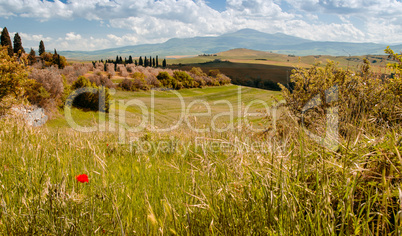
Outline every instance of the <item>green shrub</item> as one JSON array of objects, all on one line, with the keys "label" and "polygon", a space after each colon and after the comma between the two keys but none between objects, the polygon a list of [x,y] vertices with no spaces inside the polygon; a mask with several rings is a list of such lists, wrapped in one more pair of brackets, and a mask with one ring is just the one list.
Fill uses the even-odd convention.
[{"label": "green shrub", "polygon": [[144,73],[140,72],[135,72],[130,76],[134,79],[144,79],[144,81],[146,77]]},{"label": "green shrub", "polygon": [[162,71],[164,72],[159,72],[159,75],[158,73],[157,78],[161,83],[163,87],[170,88],[177,90],[178,90],[184,87],[183,86],[182,83],[171,76],[166,72]]},{"label": "green shrub", "polygon": [[185,72],[183,71],[174,71],[174,78],[183,84],[183,88],[191,88],[198,87],[198,83],[194,81],[194,79]]},{"label": "green shrub", "polygon": [[24,93],[24,84],[27,79],[27,72],[25,66],[17,62],[15,58],[10,57],[6,47],[2,47],[0,51],[0,102],[5,96],[11,95],[17,98],[22,96]]},{"label": "green shrub", "polygon": [[119,85],[119,87],[123,89],[123,90],[130,91],[149,90],[149,86],[146,81],[145,78],[141,77],[140,78],[128,79],[124,79]]},{"label": "green shrub", "polygon": [[71,103],[74,107],[92,110],[98,112],[100,104],[99,96],[99,91],[105,92],[104,93],[105,98],[104,111],[109,113],[110,101],[111,97],[109,93],[109,89],[106,87],[100,86],[102,87],[97,87],[96,84],[92,83],[86,78],[84,76],[80,76],[72,85],[71,88],[73,91],[70,96],[74,96],[77,95],[78,89],[86,89],[90,91],[79,94],[73,101],[68,98],[66,104],[71,105]]},{"label": "green shrub", "polygon": [[24,65],[17,62],[15,58],[8,56],[8,49],[5,47],[0,48],[0,116],[8,111],[13,105],[21,102],[24,95],[25,89],[28,79],[27,80],[28,75],[26,69]]},{"label": "green shrub", "polygon": [[201,68],[199,67],[193,67],[189,72],[195,75],[205,77],[207,76],[207,74],[203,72]]},{"label": "green shrub", "polygon": [[25,97],[26,95],[28,101],[32,104],[38,105],[41,107],[45,106],[48,100],[51,96],[49,92],[45,89],[43,85],[35,80],[31,79],[27,82],[27,86],[25,90]]},{"label": "green shrub", "polygon": [[214,70],[209,70],[208,75],[209,76],[216,78],[217,78],[220,73],[219,69],[212,69]]}]

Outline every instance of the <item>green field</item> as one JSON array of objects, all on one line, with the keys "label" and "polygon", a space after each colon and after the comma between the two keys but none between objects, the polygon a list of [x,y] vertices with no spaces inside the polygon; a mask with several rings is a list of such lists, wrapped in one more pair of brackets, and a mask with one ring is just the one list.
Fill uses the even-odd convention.
[{"label": "green field", "polygon": [[[246,119],[255,123],[262,119],[265,115],[266,108],[272,106],[274,100],[280,101],[280,93],[253,88],[228,85],[229,86],[212,87],[181,90],[177,92],[167,91],[146,91],[136,92],[118,91],[114,94],[112,104],[112,110],[106,118],[108,125],[112,114],[114,117],[114,123],[117,127],[121,119],[121,112],[125,113],[125,123],[131,127],[135,127],[143,121],[144,108],[148,114],[146,121],[146,129],[150,130],[155,127],[159,129],[166,129],[176,124],[180,121],[182,115],[182,126],[186,126],[186,122],[196,122],[191,124],[195,128],[200,129],[205,126],[210,127],[213,116],[220,116],[215,119],[215,124],[225,127],[232,125],[236,125],[242,118],[239,112],[244,113],[244,109],[248,106],[248,113],[261,113],[261,115],[248,118]],[[88,126],[98,123],[98,112],[84,112],[78,109],[73,108],[72,116],[80,126]],[[68,123],[63,115],[48,122],[48,127],[68,127]],[[124,107],[129,101],[137,102],[135,105]],[[154,124],[151,123],[151,111],[154,116]],[[257,99],[267,103],[252,102]],[[195,113],[208,114],[204,116],[199,116]]]}]

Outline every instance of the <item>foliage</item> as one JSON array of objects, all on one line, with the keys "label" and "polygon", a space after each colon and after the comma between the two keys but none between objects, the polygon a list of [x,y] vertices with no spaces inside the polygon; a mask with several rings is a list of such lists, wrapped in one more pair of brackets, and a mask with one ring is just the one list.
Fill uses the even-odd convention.
[{"label": "foliage", "polygon": [[402,77],[402,54],[398,54],[396,53],[388,46],[385,50],[385,54],[386,52],[389,56],[389,58],[393,58],[391,59],[398,61],[394,63],[390,63],[386,66],[390,68],[391,68],[396,71],[396,72],[400,74],[398,75]]},{"label": "foliage", "polygon": [[57,65],[58,67],[58,68],[62,69],[66,66],[68,65],[67,61],[65,57],[59,55],[56,51],[56,49],[53,55],[52,62],[53,65]]},{"label": "foliage", "polygon": [[159,63],[158,56],[156,56],[156,60],[155,65],[157,67],[159,67]]},{"label": "foliage", "polygon": [[[83,76],[81,76],[72,84],[71,89],[73,92],[70,94],[77,97],[72,101],[67,99],[66,103],[71,104],[75,107],[79,108],[88,109],[94,111],[98,111],[103,101],[99,99],[104,97],[104,107],[100,109],[104,109],[107,114],[109,112],[111,95],[110,97],[109,89],[103,86],[98,87],[95,83],[91,83],[88,79]],[[78,89],[88,89],[92,91],[85,92],[78,94]],[[100,91],[101,93],[102,96],[100,96]]]},{"label": "foliage", "polygon": [[[379,126],[392,126],[397,124],[402,121],[402,78],[384,79],[373,74],[368,69],[368,65],[364,64],[360,75],[357,75],[351,71],[338,68],[334,62],[328,62],[325,67],[320,67],[318,63],[308,69],[302,68],[298,68],[292,71],[291,80],[294,84],[294,88],[290,90],[281,85],[283,95],[289,109],[298,119],[302,123],[308,127],[311,126],[320,129],[325,128],[315,126],[322,123],[315,120],[323,116],[328,107],[338,107],[339,115],[339,123],[341,134],[346,135],[350,130],[350,124],[354,125],[365,122]],[[334,86],[338,86],[337,90],[332,92],[340,92],[336,99],[326,100],[332,96],[337,96],[328,92]],[[305,105],[312,101],[317,105],[314,109],[305,109]]]},{"label": "foliage", "polygon": [[26,69],[24,65],[17,62],[15,58],[9,56],[8,53],[7,47],[2,47],[0,51],[0,103],[3,98],[10,95],[17,99],[21,99],[24,94],[24,86],[27,79],[27,74]]},{"label": "foliage", "polygon": [[29,86],[27,86],[27,91],[26,96],[29,102],[34,105],[38,105],[43,108],[45,108],[48,112],[52,112],[62,105],[62,98],[64,91],[64,86],[63,79],[58,69],[54,67],[52,67],[45,69],[37,69],[33,68],[30,72],[28,78],[30,79]]},{"label": "foliage", "polygon": [[[62,69],[60,73],[66,76],[67,81],[70,85],[71,84],[80,76],[82,76],[84,75],[90,71],[93,70],[93,66],[90,64],[76,63],[71,64],[73,65],[69,65]],[[95,71],[94,74],[96,75]]]},{"label": "foliage", "polygon": [[12,57],[14,52],[12,46],[11,37],[10,39],[9,33],[6,27],[4,27],[1,33],[1,46],[7,48],[8,54],[11,58]]},{"label": "foliage", "polygon": [[174,79],[175,79],[181,83],[184,89],[185,88],[191,88],[198,87],[198,83],[194,81],[194,79],[185,72],[183,71],[174,71],[173,75]]},{"label": "foliage", "polygon": [[110,79],[103,75],[102,74],[98,75],[95,74],[88,77],[88,78],[91,83],[93,83],[99,87],[99,86],[103,86],[109,88],[113,88],[117,87],[115,85]]},{"label": "foliage", "polygon": [[183,86],[182,83],[173,77],[171,76],[166,72],[160,72],[157,76],[157,78],[160,82],[162,87],[171,88],[177,90],[178,90],[184,87]]},{"label": "foliage", "polygon": [[27,99],[31,104],[41,106],[39,107],[44,107],[48,105],[49,105],[51,97],[50,93],[46,90],[42,84],[36,80],[30,79],[27,84],[29,84],[28,85],[25,92]]},{"label": "foliage", "polygon": [[13,41],[14,49],[14,53],[20,56],[21,56],[21,54],[25,53],[25,51],[22,45],[22,43],[21,38],[18,33],[16,33],[14,37],[14,43]]},{"label": "foliage", "polygon": [[214,70],[209,70],[208,75],[209,76],[212,78],[209,83],[206,84],[214,86],[230,84],[231,81],[229,77],[226,76],[219,71],[219,69],[212,69]]},{"label": "foliage", "polygon": [[231,83],[231,79],[225,75],[221,73],[219,73],[217,77],[217,79],[220,85],[226,85]]},{"label": "foliage", "polygon": [[119,85],[123,90],[130,91],[149,90],[149,87],[147,83],[143,77],[137,77],[139,78],[127,79],[127,78],[122,81]]},{"label": "foliage", "polygon": [[209,70],[208,75],[212,77],[215,77],[216,78],[220,73],[219,69],[212,69],[214,70]]},{"label": "foliage", "polygon": [[45,66],[48,67],[55,65],[59,67],[58,68],[62,69],[66,66],[68,65],[67,61],[65,57],[58,54],[57,55],[56,49],[54,54],[48,52],[44,52],[40,55],[42,60],[43,61],[44,61]]},{"label": "foliage", "polygon": [[139,66],[143,66],[144,62],[143,64],[143,60],[141,56],[139,58],[139,63],[138,64]]},{"label": "foliage", "polygon": [[39,46],[39,51],[38,51],[40,56],[42,56],[42,54],[46,52],[45,49],[44,43],[43,40],[41,40]]},{"label": "foliage", "polygon": [[[165,135],[148,131],[136,134],[140,137],[128,145],[119,145],[118,135],[114,132],[81,133],[73,130],[49,127],[34,129],[9,120],[0,120],[0,152],[2,156],[0,163],[2,169],[0,194],[4,209],[1,215],[0,233],[6,235],[90,235],[94,234],[117,235],[202,235],[206,234],[227,235],[399,235],[402,228],[398,215],[400,210],[399,200],[401,196],[399,179],[402,130],[386,131],[376,137],[362,135],[355,141],[342,140],[342,149],[336,153],[327,151],[313,142],[296,126],[283,127],[295,133],[280,140],[263,138],[257,135],[251,136],[246,130],[223,134],[215,133],[207,134],[204,140],[220,140],[227,148],[212,149],[206,145],[200,146],[193,142],[200,136],[187,130],[171,132]],[[167,145],[169,149],[144,148],[139,148],[143,145]],[[253,139],[254,149],[242,143]],[[89,178],[81,181],[75,177],[84,174]],[[269,144],[267,148],[259,149],[256,145]]]},{"label": "foliage", "polygon": [[28,61],[30,65],[32,65],[36,63],[36,55],[35,51],[31,48],[30,52],[28,56]]},{"label": "foliage", "polygon": [[59,55],[57,52],[54,54],[47,52],[45,52],[41,54],[41,58],[44,63],[45,67],[50,67],[54,65],[58,66],[58,68],[62,69],[68,64],[65,58],[65,57]]}]

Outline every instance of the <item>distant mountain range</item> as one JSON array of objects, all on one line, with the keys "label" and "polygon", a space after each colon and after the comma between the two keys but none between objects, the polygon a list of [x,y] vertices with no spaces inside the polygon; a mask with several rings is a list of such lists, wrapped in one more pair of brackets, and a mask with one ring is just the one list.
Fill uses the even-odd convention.
[{"label": "distant mountain range", "polygon": [[[138,45],[92,51],[63,51],[59,53],[70,59],[81,60],[97,60],[109,58],[114,58],[118,55],[124,57],[131,55],[134,57],[141,56],[151,56],[160,55],[158,57],[188,55],[212,54],[237,48],[244,48],[263,51],[270,51],[283,54],[291,54],[299,56],[312,55],[326,55],[339,56],[377,54],[384,54],[385,44],[365,43],[327,42],[313,41],[280,33],[272,34],[265,33],[250,29],[243,29],[236,32],[224,34],[216,37],[173,38],[163,43]],[[395,52],[402,50],[402,44],[400,45],[390,45]]]}]

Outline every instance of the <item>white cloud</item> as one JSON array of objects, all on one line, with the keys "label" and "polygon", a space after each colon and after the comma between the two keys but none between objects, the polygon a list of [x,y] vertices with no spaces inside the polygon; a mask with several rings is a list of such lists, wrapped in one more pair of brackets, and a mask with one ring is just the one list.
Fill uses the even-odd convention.
[{"label": "white cloud", "polygon": [[[30,34],[19,32],[20,37],[24,47],[29,47],[27,46],[34,48],[39,47],[39,43],[42,39],[45,43],[48,42],[52,42],[53,40],[54,39],[50,37],[46,37],[42,35]],[[10,35],[11,36],[15,34]]]},{"label": "white cloud", "polygon": [[[113,0],[69,0],[66,4],[57,0],[53,2],[37,0],[0,0],[0,17],[28,17],[43,21],[54,19],[72,19],[81,18],[98,21],[102,30],[104,25],[114,28],[128,30],[128,32],[121,35],[104,31],[104,37],[92,38],[84,38],[79,31],[67,33],[59,39],[55,45],[60,50],[88,50],[136,44],[162,42],[173,37],[188,37],[212,35],[217,35],[245,28],[251,28],[269,33],[281,32],[309,39],[327,41],[347,41],[360,42],[365,41],[394,43],[402,41],[397,35],[402,35],[402,2],[394,0],[278,0],[227,0],[227,10],[219,12],[209,7],[204,0]],[[335,15],[338,22],[321,22],[318,13]],[[37,41],[46,38],[41,35],[21,35],[24,41]],[[286,1],[291,9],[286,11],[280,7]],[[357,26],[351,18],[358,18],[362,23]]]},{"label": "white cloud", "polygon": [[128,45],[132,45],[137,43],[138,42],[138,38],[136,36],[130,35],[125,35],[121,37],[112,34],[108,34],[107,37],[118,46]]},{"label": "white cloud", "polygon": [[[32,48],[35,50],[37,50],[39,46],[39,41],[43,40],[47,50],[51,50],[55,48],[59,51],[66,50],[92,50],[103,49],[113,47],[115,47],[115,41],[103,38],[96,38],[92,37],[88,38],[85,38],[80,35],[73,32],[67,33],[65,37],[60,37],[56,39],[50,37],[46,37],[42,35],[28,34],[23,32],[19,32],[24,48]],[[10,32],[11,39],[14,36],[15,32]]]},{"label": "white cloud", "polygon": [[82,39],[81,35],[77,34],[73,33],[75,32],[69,32],[71,33],[67,33],[65,39],[66,40],[71,41],[78,40]]}]

